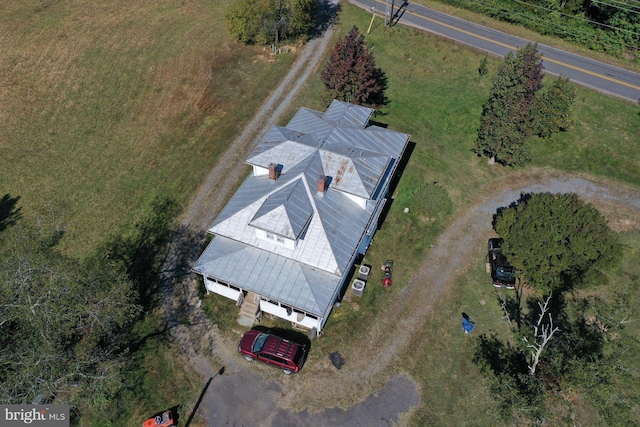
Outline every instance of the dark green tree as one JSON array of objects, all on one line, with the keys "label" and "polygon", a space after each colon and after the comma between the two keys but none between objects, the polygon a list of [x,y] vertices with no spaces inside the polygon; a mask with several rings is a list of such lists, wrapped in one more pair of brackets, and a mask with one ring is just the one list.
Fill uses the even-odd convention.
[{"label": "dark green tree", "polygon": [[488,73],[488,54],[485,54],[485,55],[481,61],[478,69],[479,77],[480,79]]},{"label": "dark green tree", "polygon": [[571,85],[568,78],[562,76],[558,76],[547,90],[538,96],[534,110],[535,118],[534,120],[535,132],[539,137],[548,138],[553,134],[561,131],[565,131],[573,124],[573,120],[570,109],[575,97],[575,93],[574,89]]},{"label": "dark green tree", "polygon": [[316,5],[315,0],[235,0],[226,11],[225,16],[228,31],[233,37],[246,44],[260,43],[264,44],[271,43],[278,43],[282,40],[289,38],[305,37],[310,35],[314,24]]},{"label": "dark green tree", "polygon": [[609,228],[605,219],[593,206],[584,202],[575,194],[561,194],[540,193],[523,196],[514,206],[501,210],[495,218],[494,228],[505,240],[503,251],[515,267],[520,270],[526,282],[539,288],[544,292],[561,291],[581,286],[598,275],[598,268],[611,262],[618,255],[620,249],[615,236]]},{"label": "dark green tree", "polygon": [[529,160],[528,151],[525,143],[527,138],[532,132],[532,118],[531,111],[535,101],[535,96],[542,86],[542,66],[541,57],[537,50],[537,44],[529,44],[517,50],[516,54],[509,53],[500,67],[489,98],[484,105],[477,137],[475,151],[478,155],[487,156],[490,164],[497,162],[506,165],[514,165],[521,164]]},{"label": "dark green tree", "polygon": [[374,56],[370,51],[364,40],[364,35],[359,33],[358,29],[355,25],[346,36],[338,40],[329,60],[321,74],[321,78],[326,88],[331,91],[332,97],[352,103],[374,107],[379,107],[384,104],[385,76],[376,66]]}]

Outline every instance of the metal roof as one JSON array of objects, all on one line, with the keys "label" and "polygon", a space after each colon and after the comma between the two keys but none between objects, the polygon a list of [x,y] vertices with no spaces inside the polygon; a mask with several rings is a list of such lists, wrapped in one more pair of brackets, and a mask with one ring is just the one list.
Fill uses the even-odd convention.
[{"label": "metal roof", "polygon": [[[273,162],[279,165],[280,175],[276,181],[265,174],[249,176],[234,195],[211,226],[209,232],[216,235],[196,264],[194,271],[220,280],[316,315],[328,314],[345,275],[351,266],[358,246],[378,205],[385,194],[394,169],[409,140],[407,134],[367,125],[373,110],[334,100],[325,114],[302,107],[285,127],[273,126],[246,160],[251,165],[266,168]],[[297,241],[294,249],[273,241],[263,240],[256,235],[256,228]],[[322,175],[327,176],[328,188],[325,192],[318,191],[317,180]],[[354,196],[361,198],[363,205],[353,201]]]},{"label": "metal roof", "polygon": [[279,255],[216,235],[198,261],[194,269],[198,273],[214,277],[219,280],[243,289],[248,289],[267,298],[324,318],[331,309],[334,292],[341,282],[341,277],[316,269]]},{"label": "metal roof", "polygon": [[291,239],[297,239],[308,224],[314,211],[303,181],[300,177],[291,184],[272,193],[264,202],[258,210],[248,225]]},{"label": "metal roof", "polygon": [[323,120],[336,126],[354,126],[363,129],[368,123],[370,116],[373,114],[374,110],[370,108],[343,102],[334,99],[323,116]]}]

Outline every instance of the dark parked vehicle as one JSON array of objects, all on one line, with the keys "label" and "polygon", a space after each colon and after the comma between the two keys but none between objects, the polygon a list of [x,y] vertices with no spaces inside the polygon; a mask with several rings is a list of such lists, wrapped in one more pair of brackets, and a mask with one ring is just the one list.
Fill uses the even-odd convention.
[{"label": "dark parked vehicle", "polygon": [[246,360],[251,361],[257,360],[279,368],[286,374],[296,373],[302,368],[308,354],[308,350],[307,346],[293,342],[273,334],[251,329],[245,333],[240,342],[238,350]]},{"label": "dark parked vehicle", "polygon": [[490,267],[490,271],[494,287],[505,287],[508,289],[514,289],[516,279],[515,268],[511,266],[504,255],[502,254],[501,247],[504,239],[498,238],[493,238],[488,240],[488,250],[487,261]]}]

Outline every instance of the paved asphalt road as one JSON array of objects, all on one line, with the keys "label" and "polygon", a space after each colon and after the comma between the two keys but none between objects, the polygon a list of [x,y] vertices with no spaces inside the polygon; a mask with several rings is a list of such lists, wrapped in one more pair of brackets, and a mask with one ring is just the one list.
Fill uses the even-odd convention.
[{"label": "paved asphalt road", "polygon": [[[395,0],[396,6],[394,13],[398,23],[422,29],[457,41],[496,55],[503,56],[519,47],[526,45],[530,41],[476,24],[412,3],[406,3],[401,9],[402,0]],[[547,46],[539,44],[539,50],[543,56],[543,64],[546,72],[553,74],[566,76],[575,82],[603,92],[635,102],[640,101],[640,74]],[[385,1],[367,0],[349,0],[354,4],[368,10],[374,7],[379,15],[383,16],[386,9]]]}]

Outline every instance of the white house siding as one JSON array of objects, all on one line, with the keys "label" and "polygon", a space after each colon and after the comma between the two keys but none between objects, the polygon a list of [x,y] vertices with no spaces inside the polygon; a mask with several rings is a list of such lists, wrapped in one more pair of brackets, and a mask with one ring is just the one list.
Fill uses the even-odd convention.
[{"label": "white house siding", "polygon": [[302,313],[293,309],[291,315],[287,315],[287,309],[279,305],[265,300],[260,300],[260,309],[263,313],[267,313],[297,324],[309,329],[316,328],[317,331],[320,331],[322,327],[322,319]]},{"label": "white house siding", "polygon": [[237,289],[231,288],[223,284],[217,282],[209,278],[205,278],[205,287],[208,292],[213,292],[220,295],[224,296],[237,302],[241,292],[241,291]]}]

